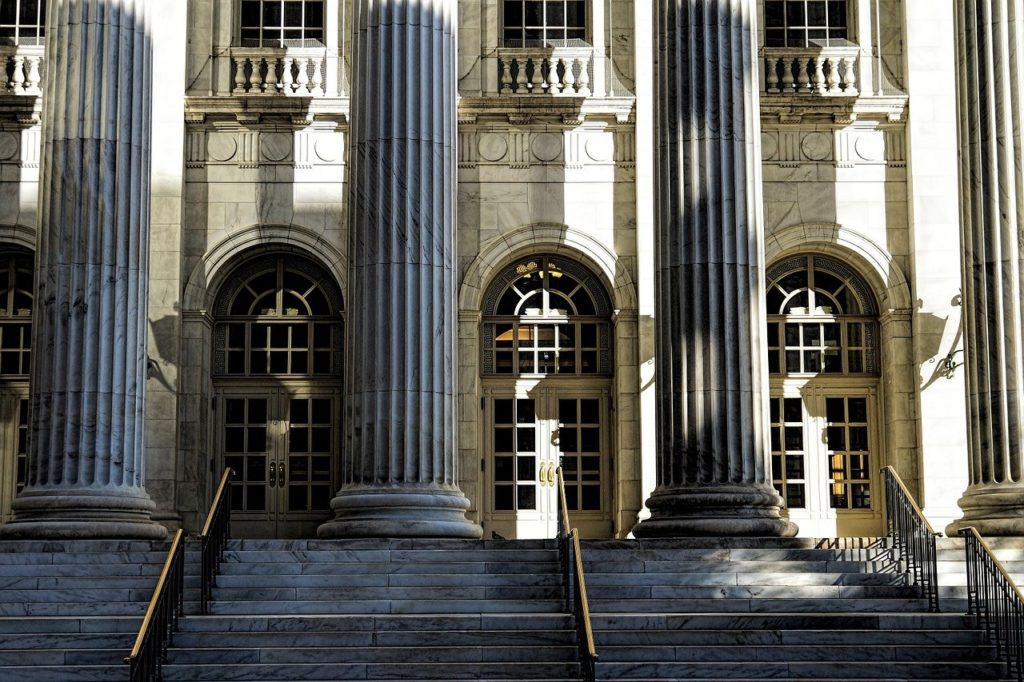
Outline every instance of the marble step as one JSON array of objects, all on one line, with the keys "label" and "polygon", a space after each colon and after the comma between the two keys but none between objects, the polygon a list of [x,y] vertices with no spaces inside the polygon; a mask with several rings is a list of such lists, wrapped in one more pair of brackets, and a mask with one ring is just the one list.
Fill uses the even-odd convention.
[{"label": "marble step", "polygon": [[865,550],[808,549],[720,548],[695,548],[671,549],[640,547],[630,550],[586,546],[581,550],[587,561],[597,563],[605,562],[636,561],[779,561],[867,561],[888,564],[893,562],[892,552],[887,549]]},{"label": "marble step", "polygon": [[[130,649],[134,642],[136,635],[135,631],[119,633],[108,632],[94,633],[63,633],[57,634],[48,632],[15,634],[5,633],[0,639],[0,651],[23,649]],[[136,622],[135,628],[137,632],[140,622]]]},{"label": "marble step", "polygon": [[427,563],[438,564],[517,561],[515,562],[558,562],[558,553],[554,550],[520,550],[514,549],[492,550],[486,549],[452,550],[421,549],[417,550],[338,550],[229,550],[224,553],[223,563],[266,563],[285,562],[352,564],[376,564],[383,563],[414,564]]},{"label": "marble step", "polygon": [[389,573],[360,575],[326,574],[237,574],[233,573],[217,576],[217,589],[260,588],[317,588],[432,587],[442,588],[449,587],[562,587],[562,574],[476,573],[463,574],[457,573]]},{"label": "marble step", "polygon": [[162,668],[165,682],[184,680],[197,681],[236,679],[255,680],[312,680],[421,679],[476,680],[499,678],[521,680],[553,678],[563,680],[578,680],[577,664],[568,662],[534,663],[422,663],[412,666],[401,662],[386,663],[356,663],[252,664],[167,665]]},{"label": "marble step", "polygon": [[118,589],[96,588],[72,590],[61,587],[56,588],[12,589],[0,589],[0,606],[19,603],[51,603],[60,602],[88,604],[98,603],[148,601],[151,597],[156,581],[151,581],[150,587],[143,589]]},{"label": "marble step", "polygon": [[35,616],[143,616],[148,605],[148,599],[140,601],[93,602],[78,601],[62,602],[32,602],[0,603],[0,617]]},{"label": "marble step", "polygon": [[691,599],[612,599],[590,598],[590,609],[592,614],[618,613],[753,613],[794,613],[809,614],[854,612],[859,613],[904,611],[927,611],[928,605],[926,600],[915,598],[846,598],[842,599],[826,598],[819,599],[807,598],[754,598],[746,599],[741,598]]},{"label": "marble step", "polygon": [[885,538],[859,537],[827,538],[795,537],[791,538],[757,537],[690,537],[688,538],[648,538],[635,540],[586,539],[582,541],[583,552],[593,549],[604,549],[630,551],[641,549],[781,549],[826,549],[851,551],[856,550],[885,550]]},{"label": "marble step", "polygon": [[327,539],[311,538],[309,539],[229,539],[226,546],[229,551],[249,551],[268,550],[272,551],[319,550],[333,551],[342,550],[452,550],[459,551],[494,550],[557,550],[556,540],[550,539],[524,540],[474,540],[427,538],[381,539]]},{"label": "marble step", "polygon": [[210,613],[223,615],[232,614],[272,615],[284,613],[293,614],[443,614],[466,613],[558,613],[564,609],[564,602],[560,599],[545,600],[533,599],[528,601],[504,599],[453,599],[437,600],[415,599],[359,599],[324,601],[305,601],[293,600],[285,602],[277,601],[230,601],[215,599],[210,605]]},{"label": "marble step", "polygon": [[128,668],[123,662],[118,665],[100,665],[66,666],[56,665],[29,666],[0,666],[0,680],[15,682],[110,682],[128,679]]},{"label": "marble step", "polygon": [[872,644],[868,658],[864,646],[852,639],[848,642],[818,645],[717,646],[666,646],[658,645],[640,646],[636,645],[618,646],[602,644],[599,649],[600,660],[607,663],[638,662],[802,662],[823,661],[857,663],[869,659],[873,662],[887,661],[902,662],[918,661],[923,662],[945,661],[965,662],[995,659],[995,650],[991,647],[942,645],[938,646]]},{"label": "marble step", "polygon": [[708,573],[595,573],[585,573],[587,587],[610,586],[704,586],[721,585],[725,586],[740,585],[762,586],[849,585],[884,585],[903,586],[907,580],[901,573],[866,573],[862,572],[848,573],[786,573],[764,572]]},{"label": "marble step", "polygon": [[[313,647],[285,646],[274,647],[183,648],[176,645],[169,653],[169,664],[174,665],[240,664],[349,663],[480,663],[566,662],[575,660],[576,645],[550,646],[510,646],[503,642],[498,647],[493,643],[482,646],[370,647],[321,646]],[[92,663],[85,654],[69,662]],[[0,650],[0,664],[6,663]]]},{"label": "marble step", "polygon": [[312,563],[290,562],[255,563],[243,563],[231,562],[221,564],[221,574],[228,575],[276,574],[287,575],[354,575],[400,573],[413,574],[435,574],[440,573],[463,574],[540,574],[559,575],[560,569],[558,562],[520,562],[510,561],[490,562],[432,563],[428,562],[396,563],[330,563],[324,562]]},{"label": "marble step", "polygon": [[141,622],[141,616],[101,616],[70,616],[68,617],[0,617],[0,635],[41,633],[50,634],[98,633],[116,633],[137,632]]},{"label": "marble step", "polygon": [[495,642],[500,642],[501,646],[534,646],[575,645],[575,632],[567,630],[483,630],[465,631],[459,630],[351,631],[295,632],[281,631],[265,632],[179,632],[174,635],[174,649],[192,649],[206,647],[281,647],[290,646],[306,648],[313,647],[423,647],[494,646]]},{"label": "marble step", "polygon": [[941,661],[931,662],[909,661],[875,661],[866,657],[854,665],[829,660],[810,662],[671,662],[597,662],[597,678],[603,680],[671,680],[701,678],[724,680],[751,678],[757,679],[772,678],[819,680],[837,678],[850,680],[863,678],[897,680],[942,679],[975,680],[1001,680],[1006,664],[986,661]]},{"label": "marble step", "polygon": [[384,600],[397,601],[417,600],[438,602],[445,600],[559,600],[563,598],[562,586],[499,586],[455,586],[451,587],[431,586],[408,587],[402,586],[376,587],[338,587],[334,588],[302,587],[231,588],[218,586],[214,591],[214,598],[217,602],[236,601],[306,601]]},{"label": "marble step", "polygon": [[562,613],[534,613],[507,613],[445,614],[378,614],[370,616],[362,614],[292,615],[256,615],[226,616],[212,615],[189,617],[180,622],[182,632],[202,633],[239,632],[339,632],[366,631],[374,632],[467,631],[538,631],[565,630],[572,627],[572,618]]},{"label": "marble step", "polygon": [[664,631],[679,630],[874,630],[971,630],[974,626],[974,619],[965,615],[949,613],[905,612],[859,613],[851,611],[844,613],[809,613],[789,614],[767,613],[592,613],[592,623],[595,630],[660,630]]},{"label": "marble step", "polygon": [[[151,590],[155,588],[157,576],[98,576],[48,576],[42,577],[14,576],[0,577],[0,590],[90,590],[94,589],[109,590]],[[185,576],[185,590],[198,590],[200,586],[199,576]]]},{"label": "marble step", "polygon": [[[154,552],[140,551],[112,552],[108,553],[96,551],[97,552],[67,552],[49,553],[27,552],[0,552],[0,575],[5,565],[70,565],[147,564],[162,565],[166,558],[166,551],[158,551]],[[192,556],[185,559],[199,562],[199,554]]]},{"label": "marble step", "polygon": [[774,629],[752,630],[598,630],[595,634],[597,645],[603,651],[605,647],[626,646],[801,646],[849,645],[855,643],[860,646],[896,646],[900,645],[917,646],[988,646],[987,636],[981,630],[868,630],[846,629],[824,630],[796,630]]},{"label": "marble step", "polygon": [[859,586],[827,585],[739,585],[703,586],[681,585],[629,586],[624,585],[610,586],[593,584],[588,580],[588,593],[591,600],[624,600],[707,599],[711,600],[726,599],[859,599],[918,598],[917,588],[902,586],[881,586],[877,585]]},{"label": "marble step", "polygon": [[745,572],[772,573],[861,573],[873,570],[863,562],[849,561],[730,561],[715,562],[693,561],[652,560],[647,561],[633,560],[593,562],[588,559],[583,549],[585,559],[584,564],[585,575],[608,573],[737,573]]}]

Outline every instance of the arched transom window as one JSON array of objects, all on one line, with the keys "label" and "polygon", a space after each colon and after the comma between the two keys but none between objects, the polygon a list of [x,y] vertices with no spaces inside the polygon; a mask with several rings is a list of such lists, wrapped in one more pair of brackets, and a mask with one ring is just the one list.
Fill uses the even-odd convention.
[{"label": "arched transom window", "polygon": [[0,376],[27,378],[30,370],[33,292],[33,259],[29,253],[0,253]]},{"label": "arched transom window", "polygon": [[800,256],[787,260],[769,269],[767,293],[769,371],[773,374],[832,374],[873,375],[878,373],[876,305],[869,289],[855,273],[838,261],[820,256]]},{"label": "arched transom window", "polygon": [[341,370],[343,348],[340,291],[327,272],[310,261],[299,257],[278,255],[260,258],[245,265],[234,275],[219,297],[215,311],[216,320],[214,374],[230,376],[305,375],[331,375]]},{"label": "arched transom window", "polygon": [[493,282],[485,299],[482,337],[483,373],[494,375],[606,375],[612,373],[610,316],[611,310],[609,298],[596,276],[575,262],[555,256],[535,256],[516,262]]}]

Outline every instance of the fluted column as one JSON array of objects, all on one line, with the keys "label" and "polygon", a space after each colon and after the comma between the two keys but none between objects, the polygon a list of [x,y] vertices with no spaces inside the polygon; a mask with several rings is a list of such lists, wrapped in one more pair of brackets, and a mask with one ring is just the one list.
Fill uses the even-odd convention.
[{"label": "fluted column", "polygon": [[146,372],[151,120],[151,47],[147,20],[148,0],[51,0],[47,24],[43,141],[31,395],[31,434],[27,485],[14,503],[15,520],[2,529],[4,537],[72,537],[163,538],[166,530],[149,519],[154,506],[143,487],[143,424]]},{"label": "fluted column", "polygon": [[652,515],[633,529],[639,537],[711,535],[794,535],[797,527],[780,517],[781,500],[769,483],[763,243],[759,141],[760,126],[752,32],[756,17],[754,0],[656,0],[658,62],[656,88],[656,264],[657,452],[658,486],[647,503]]},{"label": "fluted column", "polygon": [[455,426],[455,213],[456,51],[455,34],[456,0],[357,0],[350,156],[349,201],[350,253],[348,353],[346,367],[347,437],[344,459],[344,484],[331,503],[337,517],[319,528],[319,536],[375,536],[480,537],[482,528],[464,518],[470,504],[457,486]]},{"label": "fluted column", "polygon": [[961,167],[961,193],[965,361],[969,431],[970,485],[959,502],[965,517],[949,526],[949,533],[970,524],[986,535],[1024,535],[1024,473],[1021,468],[1024,433],[1024,328],[1022,321],[1022,247],[1024,243],[1024,146],[1019,135],[1024,128],[1024,17],[1019,0],[965,0],[954,3],[957,16],[958,108]]}]

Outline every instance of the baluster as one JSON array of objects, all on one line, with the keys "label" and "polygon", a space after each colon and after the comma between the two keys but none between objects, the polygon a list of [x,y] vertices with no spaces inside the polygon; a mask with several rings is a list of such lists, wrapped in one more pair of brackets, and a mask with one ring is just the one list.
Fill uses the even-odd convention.
[{"label": "baluster", "polygon": [[568,95],[572,95],[576,94],[575,84],[576,80],[573,71],[574,58],[567,58],[562,60],[565,68],[562,81],[563,83],[562,93]]},{"label": "baluster", "polygon": [[542,66],[543,64],[543,59],[534,56],[531,60],[533,69],[531,79],[531,94],[539,95],[543,93],[543,87],[544,83]]},{"label": "baluster", "polygon": [[262,92],[262,82],[263,78],[261,73],[263,60],[262,57],[250,58],[251,68],[252,66],[248,82],[249,87],[247,91],[251,94]]},{"label": "baluster", "polygon": [[512,84],[510,66],[510,61],[507,59],[499,59],[500,77],[500,94],[507,95],[512,93]]},{"label": "baluster", "polygon": [[300,96],[308,93],[309,89],[309,75],[308,70],[310,57],[302,56],[295,59],[298,68],[294,87]]},{"label": "baluster", "polygon": [[278,83],[277,70],[278,60],[275,58],[268,58],[266,62],[267,64],[267,71],[265,81],[265,91],[269,94],[277,94],[279,86]]},{"label": "baluster", "polygon": [[845,73],[845,89],[844,91],[847,96],[854,96],[858,95],[857,80],[855,69],[856,60],[852,57],[843,57],[842,61]]},{"label": "baluster", "polygon": [[556,95],[560,93],[561,84],[557,73],[558,63],[559,61],[556,57],[552,56],[548,58],[548,71],[547,84],[548,82],[547,93],[550,95]]},{"label": "baluster", "polygon": [[766,58],[766,91],[771,94],[777,94],[781,93],[780,86],[780,81],[778,73],[779,65],[782,61],[775,58]]},{"label": "baluster", "polygon": [[820,95],[826,93],[826,86],[824,70],[825,58],[819,55],[813,58],[813,68],[812,91]]},{"label": "baluster", "polygon": [[590,80],[589,69],[589,57],[584,57],[577,60],[580,66],[580,73],[577,80],[578,86],[578,94],[582,96],[588,96],[592,93],[589,87]]},{"label": "baluster", "polygon": [[829,57],[827,60],[828,67],[827,86],[828,84],[827,93],[830,95],[835,95],[840,94],[839,83],[840,85],[839,62],[834,58]]},{"label": "baluster", "polygon": [[516,72],[515,81],[515,93],[519,95],[527,94],[527,58],[521,57],[517,57],[515,61]]},{"label": "baluster", "polygon": [[786,94],[792,94],[794,89],[793,63],[794,63],[792,59],[783,58],[781,62],[782,66],[782,80],[783,86],[782,91]]},{"label": "baluster", "polygon": [[24,72],[24,57],[16,55],[13,58],[13,69],[11,79],[7,87],[16,94],[20,94],[24,86],[25,79]]},{"label": "baluster", "polygon": [[811,80],[808,73],[808,68],[811,61],[806,58],[802,57],[797,59],[797,90],[799,94],[811,93],[813,90]]},{"label": "baluster", "polygon": [[282,61],[283,62],[282,71],[282,77],[280,87],[284,94],[288,95],[292,94],[294,86],[293,77],[294,58],[287,56],[285,56]]},{"label": "baluster", "polygon": [[28,66],[26,76],[26,91],[36,93],[40,92],[41,76],[41,57],[37,56],[28,56]]},{"label": "baluster", "polygon": [[243,58],[234,58],[236,71],[235,74],[233,94],[237,95],[244,94],[246,81],[245,74],[246,58],[242,57]]},{"label": "baluster", "polygon": [[318,58],[311,59],[312,71],[312,77],[310,82],[311,90],[311,94],[314,96],[321,96],[324,94],[322,68],[322,60]]}]

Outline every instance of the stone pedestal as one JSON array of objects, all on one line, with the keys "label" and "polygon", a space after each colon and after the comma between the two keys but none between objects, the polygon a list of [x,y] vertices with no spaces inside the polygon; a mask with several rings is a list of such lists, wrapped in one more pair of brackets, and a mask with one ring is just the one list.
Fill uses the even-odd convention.
[{"label": "stone pedestal", "polygon": [[976,0],[954,3],[957,16],[958,112],[960,134],[964,333],[969,432],[970,484],[959,502],[965,517],[946,528],[949,535],[966,526],[974,526],[984,535],[1024,535],[1024,472],[1021,465],[1024,442],[1024,326],[1022,322],[1024,222],[1024,172],[1021,167],[1024,149],[1019,133],[1024,127],[1024,52],[1024,17],[1020,3],[1013,0]]},{"label": "stone pedestal", "polygon": [[779,517],[782,501],[769,482],[766,348],[764,344],[764,244],[761,196],[756,54],[751,35],[756,22],[755,0],[656,0],[658,53],[657,90],[656,206],[657,448],[658,486],[647,503],[652,515],[633,529],[637,537],[713,535],[792,536],[797,526]]},{"label": "stone pedestal", "polygon": [[150,520],[154,506],[143,488],[143,424],[146,372],[151,120],[151,51],[147,16],[149,0],[51,0],[47,24],[45,97],[32,369],[31,428],[27,485],[14,503],[15,519],[1,530],[3,538],[164,538],[166,529]]},{"label": "stone pedestal", "polygon": [[434,537],[479,538],[483,530],[464,516],[471,505],[457,486],[455,427],[455,211],[456,51],[455,32],[456,0],[411,3],[400,0],[357,0],[349,187],[350,263],[344,485],[331,502],[337,518],[319,527],[319,536]]}]

